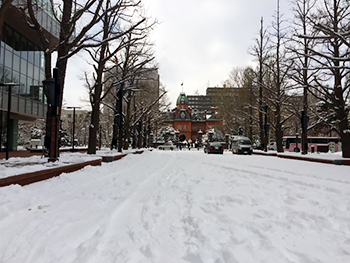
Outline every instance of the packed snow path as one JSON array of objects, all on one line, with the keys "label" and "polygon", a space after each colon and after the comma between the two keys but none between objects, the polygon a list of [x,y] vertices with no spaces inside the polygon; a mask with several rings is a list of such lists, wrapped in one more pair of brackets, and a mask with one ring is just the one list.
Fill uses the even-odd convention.
[{"label": "packed snow path", "polygon": [[208,155],[200,151],[152,151],[139,155],[129,155],[121,160],[98,167],[88,167],[80,171],[23,187],[16,185],[0,188],[0,262],[15,263],[76,262],[80,263],[113,262],[157,262],[161,263],[200,262],[230,263],[285,262],[325,262],[339,263],[350,262],[350,167],[290,160],[264,156],[247,156],[233,155],[227,152],[223,155]]}]

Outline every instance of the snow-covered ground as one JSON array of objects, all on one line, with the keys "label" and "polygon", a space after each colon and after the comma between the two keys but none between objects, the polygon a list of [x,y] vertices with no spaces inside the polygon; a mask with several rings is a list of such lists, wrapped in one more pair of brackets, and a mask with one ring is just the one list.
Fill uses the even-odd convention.
[{"label": "snow-covered ground", "polygon": [[102,157],[78,153],[73,154],[69,153],[62,153],[60,156],[59,161],[52,163],[53,162],[48,163],[48,159],[40,156],[34,156],[22,158],[20,157],[12,157],[7,160],[2,158],[0,161],[0,179],[16,175],[33,172],[35,171],[53,168],[53,167],[62,166],[70,164],[79,163],[90,161],[95,159],[99,159]]},{"label": "snow-covered ground", "polygon": [[87,167],[79,171],[22,187],[17,185],[0,188],[0,261],[9,263],[86,262],[141,262],[178,263],[183,262],[248,263],[311,262],[339,263],[350,262],[350,167],[308,162],[256,155],[250,156],[234,155],[227,152],[223,155],[207,155],[200,151],[154,151],[138,155],[129,155],[118,161],[97,167]]},{"label": "snow-covered ground", "polygon": [[89,155],[85,153],[73,153],[65,152],[61,153],[58,161],[54,162],[48,162],[48,157],[38,156],[24,157],[12,157],[7,160],[5,159],[0,159],[0,179],[12,176],[51,168],[65,165],[85,162],[98,159],[101,159],[102,156],[114,156],[124,154],[132,153],[138,150],[131,150],[125,151],[121,153],[114,149],[115,150],[101,150],[97,151],[96,155]]}]

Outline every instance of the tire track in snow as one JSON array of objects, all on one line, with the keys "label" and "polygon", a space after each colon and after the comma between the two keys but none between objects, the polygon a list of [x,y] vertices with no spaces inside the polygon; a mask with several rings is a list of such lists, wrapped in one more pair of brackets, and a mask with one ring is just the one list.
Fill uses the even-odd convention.
[{"label": "tire track in snow", "polygon": [[[114,211],[110,214],[108,222],[105,223],[96,248],[96,257],[86,259],[82,257],[77,257],[77,261],[88,260],[83,262],[109,262],[113,259],[120,258],[120,262],[124,262],[138,256],[142,255],[143,257],[150,258],[154,256],[151,247],[145,244],[151,242],[158,243],[152,236],[152,232],[157,222],[152,222],[153,219],[160,217],[166,208],[161,206],[163,194],[158,194],[159,189],[167,185],[169,180],[173,180],[173,176],[176,176],[175,171],[177,156],[172,153],[165,164],[157,163],[157,152],[154,152],[146,158],[131,169],[133,174],[138,173],[142,173],[144,162],[151,163],[154,167],[155,172],[152,174],[144,174],[143,177],[136,187],[133,188],[131,192],[124,196],[122,201],[118,203],[118,206],[114,207]],[[133,246],[137,252],[138,250],[140,255],[131,254],[123,248],[127,246]]]}]

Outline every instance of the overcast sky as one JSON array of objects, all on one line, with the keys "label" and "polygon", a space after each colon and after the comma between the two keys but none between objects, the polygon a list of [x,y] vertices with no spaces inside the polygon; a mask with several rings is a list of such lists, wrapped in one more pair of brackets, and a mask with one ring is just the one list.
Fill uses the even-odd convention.
[{"label": "overcast sky", "polygon": [[[277,0],[151,0],[143,0],[147,15],[156,18],[159,22],[151,36],[152,40],[155,44],[156,58],[159,65],[160,79],[168,91],[168,97],[173,107],[177,97],[182,90],[187,94],[195,94],[196,90],[203,96],[207,87],[221,86],[224,81],[228,79],[230,71],[235,67],[242,67],[253,65],[253,58],[248,52],[259,32],[261,16],[263,17],[265,27],[270,27],[277,4]],[[87,103],[80,100],[86,96],[87,92],[83,87],[83,82],[78,80],[87,66],[78,56],[69,62],[64,98],[67,106],[79,106]],[[288,0],[281,0],[281,12],[284,13],[284,18],[290,17],[290,6]]]}]

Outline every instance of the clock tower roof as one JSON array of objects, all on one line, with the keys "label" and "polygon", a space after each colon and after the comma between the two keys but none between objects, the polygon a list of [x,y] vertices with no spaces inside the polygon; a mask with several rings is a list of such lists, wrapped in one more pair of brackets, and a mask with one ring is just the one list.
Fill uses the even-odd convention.
[{"label": "clock tower roof", "polygon": [[177,99],[176,105],[188,105],[189,103],[188,99],[184,92],[181,92]]}]

